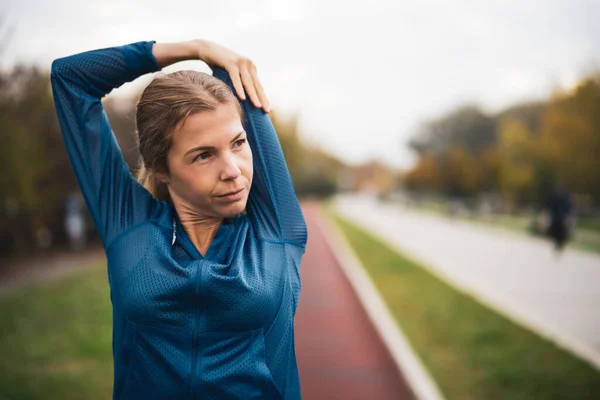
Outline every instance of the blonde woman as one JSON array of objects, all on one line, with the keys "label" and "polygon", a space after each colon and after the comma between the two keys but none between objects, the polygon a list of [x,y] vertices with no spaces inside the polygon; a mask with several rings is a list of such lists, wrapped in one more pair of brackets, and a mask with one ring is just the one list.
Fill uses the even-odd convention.
[{"label": "blonde woman", "polygon": [[[51,77],[54,99],[66,146],[83,194],[105,248],[113,313],[114,399],[297,399],[301,397],[294,348],[294,316],[300,290],[299,268],[307,239],[306,226],[274,127],[268,116],[269,104],[251,61],[205,39],[179,43],[140,42],[117,47],[95,50],[53,61]],[[137,180],[128,170],[102,107],[101,98],[123,84],[182,60],[201,59],[213,69],[213,75],[192,71],[157,74],[143,92],[137,105],[136,120],[142,167]]]}]

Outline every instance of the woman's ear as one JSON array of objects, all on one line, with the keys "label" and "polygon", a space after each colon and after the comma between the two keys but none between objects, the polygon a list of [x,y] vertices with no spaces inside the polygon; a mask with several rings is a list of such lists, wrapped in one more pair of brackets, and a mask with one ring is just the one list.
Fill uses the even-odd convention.
[{"label": "woman's ear", "polygon": [[170,181],[168,174],[163,172],[159,172],[155,171],[154,174],[159,181],[165,184],[168,184]]}]

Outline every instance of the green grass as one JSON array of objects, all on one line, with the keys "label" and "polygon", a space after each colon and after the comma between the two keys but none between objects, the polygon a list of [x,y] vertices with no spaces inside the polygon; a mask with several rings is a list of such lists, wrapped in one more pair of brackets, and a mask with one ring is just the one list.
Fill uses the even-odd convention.
[{"label": "green grass", "polygon": [[333,218],[345,234],[397,321],[444,394],[449,399],[514,399],[598,399],[600,395],[600,373],[585,363],[538,336],[483,306],[472,298],[452,288],[415,263],[392,250],[347,221],[334,214]]},{"label": "green grass", "polygon": [[596,232],[596,233],[600,234],[600,221],[599,217],[594,219],[583,219],[579,221],[578,220],[578,225],[582,228],[587,230]]},{"label": "green grass", "polygon": [[111,346],[112,325],[111,306],[105,264],[98,264],[85,271],[69,277],[25,288],[0,298],[0,400],[41,399],[50,400],[89,399],[110,399],[112,395],[113,373]]}]

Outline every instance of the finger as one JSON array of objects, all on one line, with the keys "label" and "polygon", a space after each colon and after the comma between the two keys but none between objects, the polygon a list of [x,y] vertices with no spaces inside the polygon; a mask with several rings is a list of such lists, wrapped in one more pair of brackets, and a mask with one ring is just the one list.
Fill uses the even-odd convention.
[{"label": "finger", "polygon": [[261,103],[264,111],[268,113],[270,112],[270,104],[265,93],[261,83],[257,76],[256,69],[252,68],[250,71],[254,84],[258,94],[259,100]]},{"label": "finger", "polygon": [[255,89],[253,81],[251,76],[247,68],[241,68],[241,76],[242,82],[247,93],[250,99],[254,106],[259,108],[262,107]]},{"label": "finger", "polygon": [[240,77],[239,69],[236,67],[232,67],[227,70],[230,76],[235,90],[238,96],[241,100],[245,100],[246,98],[243,86]]}]

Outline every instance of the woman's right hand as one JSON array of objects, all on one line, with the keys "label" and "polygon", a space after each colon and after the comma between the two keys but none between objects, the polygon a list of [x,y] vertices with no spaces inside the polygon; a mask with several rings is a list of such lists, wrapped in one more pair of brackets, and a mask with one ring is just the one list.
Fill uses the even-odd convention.
[{"label": "woman's right hand", "polygon": [[216,67],[220,67],[226,70],[229,74],[238,96],[242,101],[246,99],[245,93],[247,93],[252,103],[255,107],[262,108],[266,113],[270,112],[270,105],[264,91],[261,83],[257,75],[256,67],[251,60],[215,43],[204,40],[197,40],[197,57],[212,68]]}]

